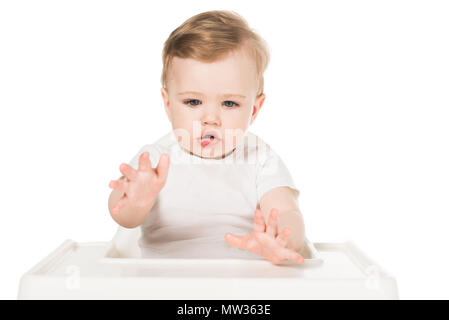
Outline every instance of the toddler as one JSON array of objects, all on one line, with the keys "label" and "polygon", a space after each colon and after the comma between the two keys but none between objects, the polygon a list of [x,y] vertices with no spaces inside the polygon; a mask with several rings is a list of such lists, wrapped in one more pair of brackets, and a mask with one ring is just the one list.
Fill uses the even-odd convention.
[{"label": "toddler", "polygon": [[126,228],[140,227],[142,232],[138,243],[144,258],[162,257],[175,258],[233,258],[266,259],[277,265],[283,260],[292,260],[303,264],[302,250],[304,246],[305,232],[303,218],[297,203],[299,192],[285,164],[269,145],[247,129],[255,120],[265,100],[263,74],[269,62],[268,48],[264,40],[250,29],[246,21],[235,12],[215,10],[201,13],[190,18],[172,32],[164,44],[161,92],[166,113],[173,129],[153,143],[144,145],[128,164],[120,164],[121,179],[110,181],[109,187],[113,189],[108,201],[109,213],[117,223]]}]

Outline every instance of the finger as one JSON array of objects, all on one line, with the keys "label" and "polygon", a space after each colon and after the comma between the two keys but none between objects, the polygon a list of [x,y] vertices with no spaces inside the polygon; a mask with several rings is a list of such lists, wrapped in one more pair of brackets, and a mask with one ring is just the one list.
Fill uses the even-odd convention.
[{"label": "finger", "polygon": [[226,233],[225,235],[225,239],[227,242],[228,243],[233,246],[243,250],[247,248],[247,245],[249,237],[247,236],[241,236],[235,235],[231,233]]},{"label": "finger", "polygon": [[139,163],[138,170],[141,171],[146,171],[151,170],[149,169],[153,167],[152,166],[149,152],[144,152],[140,155],[139,159]]},{"label": "finger", "polygon": [[284,248],[282,248],[281,255],[284,258],[282,259],[292,260],[298,262],[299,264],[303,264],[305,261],[303,257],[298,253],[297,252],[290,249]]},{"label": "finger", "polygon": [[283,247],[284,247],[287,245],[289,236],[290,236],[291,232],[290,228],[286,227],[285,227],[280,234],[276,237],[276,241]]},{"label": "finger", "polygon": [[112,213],[114,214],[118,214],[128,203],[128,197],[124,196],[122,196],[116,204],[111,210]]},{"label": "finger", "polygon": [[125,163],[122,163],[119,168],[121,173],[129,180],[135,180],[137,176],[137,173],[135,169],[134,169],[129,165]]},{"label": "finger", "polygon": [[128,182],[127,182],[123,180],[111,180],[109,184],[109,187],[115,190],[118,190],[125,193],[128,189]]},{"label": "finger", "polygon": [[277,217],[279,213],[278,209],[272,208],[268,220],[267,228],[266,233],[270,235],[271,236],[275,237],[277,232]]},{"label": "finger", "polygon": [[265,222],[261,212],[259,209],[256,209],[255,212],[254,228],[254,232],[258,232],[261,233],[265,232]]},{"label": "finger", "polygon": [[159,160],[158,164],[156,168],[157,175],[160,182],[165,182],[168,175],[170,159],[168,154],[162,154]]}]

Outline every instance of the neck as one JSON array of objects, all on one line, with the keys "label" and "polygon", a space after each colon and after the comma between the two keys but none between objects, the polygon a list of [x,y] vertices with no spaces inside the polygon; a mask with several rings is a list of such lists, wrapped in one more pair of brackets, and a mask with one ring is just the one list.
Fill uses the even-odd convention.
[{"label": "neck", "polygon": [[198,157],[204,159],[215,159],[217,160],[222,159],[233,153],[236,149],[237,148],[235,148],[227,153],[228,154],[224,154],[218,157],[214,157],[210,158],[206,157],[202,157],[193,153],[189,150],[184,149],[179,143],[180,148],[185,152],[190,154],[190,155]]}]

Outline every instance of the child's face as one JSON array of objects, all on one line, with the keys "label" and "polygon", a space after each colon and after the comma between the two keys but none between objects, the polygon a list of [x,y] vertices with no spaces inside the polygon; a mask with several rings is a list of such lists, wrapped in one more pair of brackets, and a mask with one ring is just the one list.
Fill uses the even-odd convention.
[{"label": "child's face", "polygon": [[[204,158],[220,158],[233,151],[236,146],[240,144],[246,131],[255,119],[265,99],[264,94],[257,98],[257,84],[255,62],[243,49],[229,55],[223,60],[211,63],[205,63],[192,59],[173,58],[167,85],[169,93],[163,88],[161,89],[165,110],[171,123],[180,145],[184,150]],[[201,144],[201,138],[208,129],[219,135],[218,139],[206,146]],[[224,96],[227,94],[235,94],[240,96]]]}]

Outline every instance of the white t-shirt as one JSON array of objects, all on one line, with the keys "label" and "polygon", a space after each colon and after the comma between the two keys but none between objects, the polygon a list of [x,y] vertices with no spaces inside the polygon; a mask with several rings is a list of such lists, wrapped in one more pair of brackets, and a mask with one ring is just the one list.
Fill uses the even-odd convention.
[{"label": "white t-shirt", "polygon": [[252,233],[254,223],[254,212],[263,194],[274,187],[287,186],[295,190],[298,198],[299,192],[287,168],[278,155],[256,135],[247,130],[243,142],[223,159],[208,159],[190,154],[181,148],[172,130],[154,143],[143,146],[128,164],[138,170],[138,160],[141,153],[148,151],[153,168],[157,166],[161,154],[166,153],[170,155],[170,166],[165,186],[160,192],[153,207],[146,220],[141,226],[142,235],[139,242],[143,258],[234,258],[264,259],[257,254],[230,246],[224,238],[226,232],[242,235]]}]

